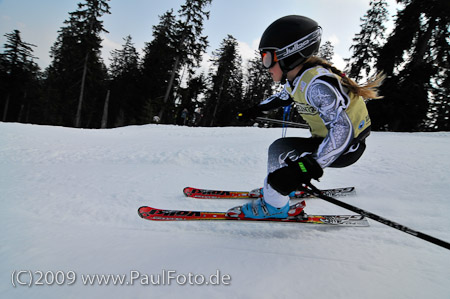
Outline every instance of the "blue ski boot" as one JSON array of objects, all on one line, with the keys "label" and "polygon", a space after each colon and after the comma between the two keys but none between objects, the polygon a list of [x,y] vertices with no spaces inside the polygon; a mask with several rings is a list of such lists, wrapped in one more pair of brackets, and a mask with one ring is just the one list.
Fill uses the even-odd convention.
[{"label": "blue ski boot", "polygon": [[242,206],[241,210],[244,214],[246,218],[260,219],[271,218],[287,218],[290,207],[288,201],[285,206],[281,208],[277,208],[265,202],[263,198],[259,198]]}]

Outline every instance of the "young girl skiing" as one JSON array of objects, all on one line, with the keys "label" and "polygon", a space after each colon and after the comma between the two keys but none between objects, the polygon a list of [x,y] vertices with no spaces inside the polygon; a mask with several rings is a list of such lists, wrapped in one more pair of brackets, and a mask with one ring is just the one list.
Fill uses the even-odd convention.
[{"label": "young girl skiing", "polygon": [[300,114],[310,127],[312,138],[283,138],[276,140],[268,149],[268,175],[265,180],[263,190],[263,197],[241,207],[240,210],[249,218],[287,218],[289,209],[289,193],[314,179],[320,179],[325,167],[346,167],[357,161],[366,149],[365,140],[369,134],[371,122],[364,99],[378,98],[376,89],[382,80],[381,76],[364,86],[360,86],[328,62],[313,55],[319,50],[322,28],[313,20],[304,16],[292,15],[275,20],[264,32],[259,45],[263,66],[267,68],[273,80],[277,82],[286,82],[282,91],[268,98],[255,107],[240,114],[244,118],[253,118],[263,111],[271,110],[294,103]]}]

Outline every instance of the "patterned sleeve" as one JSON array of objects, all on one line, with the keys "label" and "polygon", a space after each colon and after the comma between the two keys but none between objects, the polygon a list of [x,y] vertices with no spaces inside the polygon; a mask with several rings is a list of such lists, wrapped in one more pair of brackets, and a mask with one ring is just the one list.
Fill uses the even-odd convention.
[{"label": "patterned sleeve", "polygon": [[289,93],[283,88],[284,89],[280,92],[275,94],[267,98],[258,105],[262,111],[267,111],[290,105],[293,101]]},{"label": "patterned sleeve", "polygon": [[309,104],[318,110],[320,116],[328,130],[328,134],[320,145],[318,149],[313,155],[322,168],[329,166],[332,163],[346,150],[353,138],[353,126],[345,110],[348,105],[348,99],[344,98],[340,92],[332,85],[320,79],[316,79],[311,84],[308,89],[306,97]]}]

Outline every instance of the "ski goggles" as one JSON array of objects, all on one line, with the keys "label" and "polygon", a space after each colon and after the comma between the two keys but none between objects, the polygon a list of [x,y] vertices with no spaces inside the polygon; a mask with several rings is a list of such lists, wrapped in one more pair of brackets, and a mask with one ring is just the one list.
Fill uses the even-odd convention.
[{"label": "ski goggles", "polygon": [[263,50],[265,51],[261,51],[262,63],[262,64],[264,68],[268,69],[274,66],[278,61],[277,56],[275,50]]},{"label": "ski goggles", "polygon": [[292,43],[281,49],[264,49],[260,51],[262,58],[262,63],[265,68],[270,68],[274,66],[276,62],[280,61],[298,52],[303,58],[310,57],[303,54],[303,50],[317,43],[320,43],[322,30],[319,26],[316,30],[310,33],[304,37]]}]

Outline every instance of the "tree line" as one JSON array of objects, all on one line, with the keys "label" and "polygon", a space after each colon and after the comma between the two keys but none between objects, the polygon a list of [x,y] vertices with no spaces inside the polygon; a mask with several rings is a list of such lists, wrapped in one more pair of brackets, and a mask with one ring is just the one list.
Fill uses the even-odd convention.
[{"label": "tree line", "polygon": [[[122,47],[112,51],[110,65],[106,66],[101,57],[101,33],[107,32],[100,17],[110,13],[109,0],[84,0],[75,12],[70,12],[50,52],[52,61],[43,72],[36,63],[33,49],[37,46],[23,41],[18,30],[5,34],[7,39],[0,57],[0,117],[5,121],[87,128],[108,128],[152,123],[185,124],[196,126],[218,126],[241,125],[236,119],[237,113],[258,103],[278,89],[279,85],[273,83],[267,71],[262,68],[259,54],[255,52],[254,58],[244,65],[238,50],[237,40],[229,34],[212,54],[210,69],[205,73],[199,72],[199,65],[208,46],[207,36],[203,35],[204,22],[209,18],[208,8],[212,0],[186,0],[175,13],[172,9],[159,16],[159,23],[152,28],[152,41],[145,43],[142,58],[135,47],[131,36],[124,37]],[[382,99],[368,101],[374,130],[405,131],[449,131],[449,102],[450,6],[446,0],[397,0],[403,7],[396,13],[394,30],[387,36],[385,25],[389,17],[386,0],[372,0],[366,13],[361,19],[360,32],[355,35],[345,71],[348,76],[360,81],[382,71],[387,77],[381,88]],[[318,55],[329,60],[334,55],[331,42],[323,42]],[[271,117],[281,118],[283,111],[273,111]]]}]

